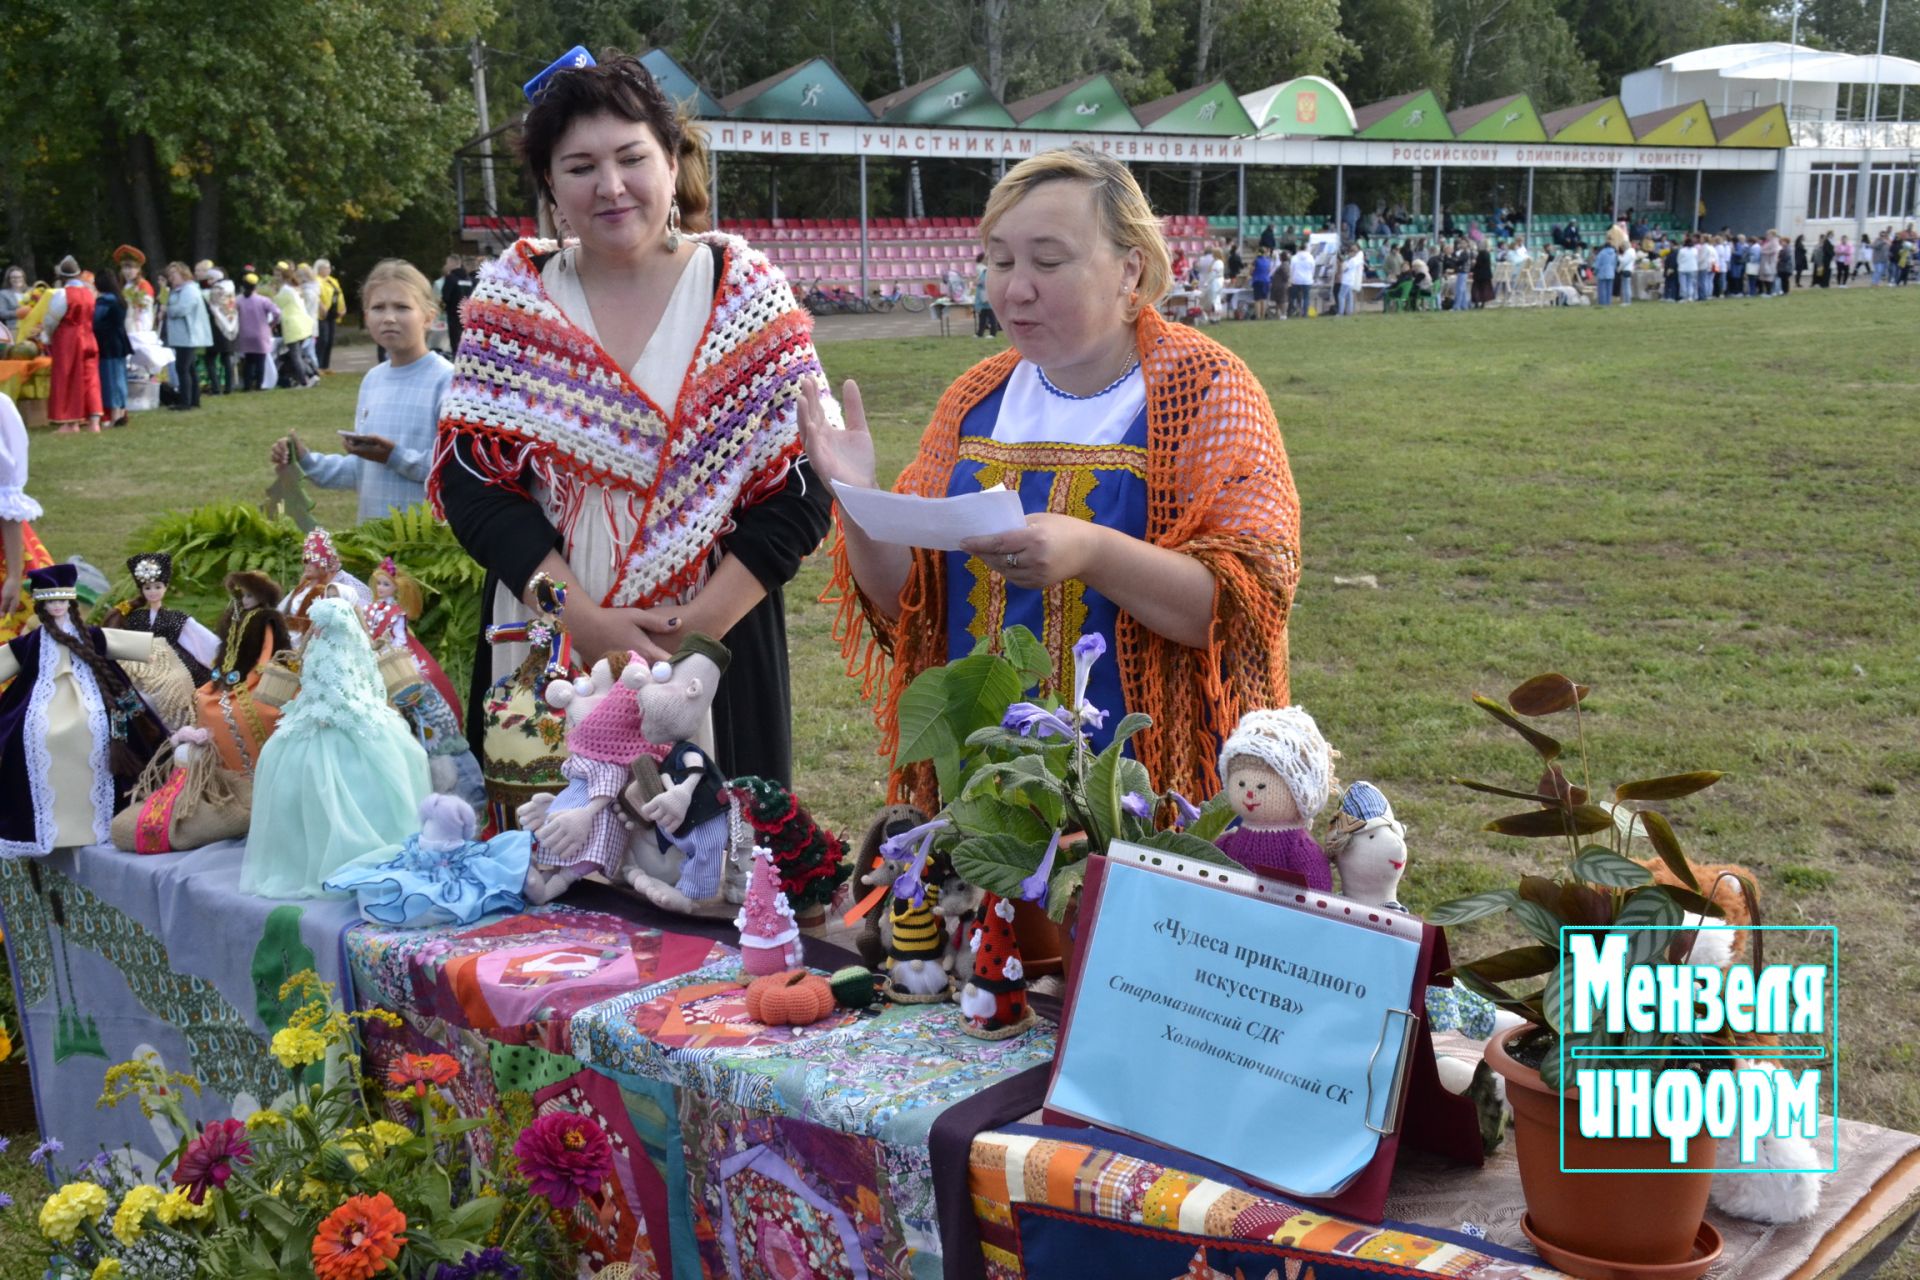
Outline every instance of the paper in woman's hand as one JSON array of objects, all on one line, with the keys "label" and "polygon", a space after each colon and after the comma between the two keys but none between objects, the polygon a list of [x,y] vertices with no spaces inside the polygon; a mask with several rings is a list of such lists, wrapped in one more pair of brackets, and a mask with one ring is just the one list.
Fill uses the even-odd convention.
[{"label": "paper in woman's hand", "polygon": [[843,511],[866,535],[876,541],[943,551],[959,550],[963,539],[1001,534],[1025,527],[1026,518],[1017,492],[997,489],[945,498],[925,498],[851,486],[835,481],[833,487]]}]

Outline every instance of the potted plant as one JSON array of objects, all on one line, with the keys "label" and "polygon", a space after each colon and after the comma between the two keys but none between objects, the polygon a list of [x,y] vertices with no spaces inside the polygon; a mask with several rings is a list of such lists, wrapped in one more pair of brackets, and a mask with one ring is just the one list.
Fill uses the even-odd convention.
[{"label": "potted plant", "polygon": [[[1562,928],[1627,937],[1629,963],[1682,962],[1698,937],[1681,926],[1725,913],[1705,895],[1668,819],[1648,806],[1705,790],[1723,775],[1707,770],[1620,783],[1605,802],[1594,798],[1587,762],[1583,703],[1589,689],[1555,672],[1528,680],[1509,694],[1506,706],[1478,694],[1473,702],[1524,738],[1545,768],[1531,791],[1454,778],[1475,791],[1533,803],[1534,808],[1490,821],[1485,829],[1502,835],[1562,842],[1568,859],[1556,875],[1523,875],[1517,887],[1476,894],[1445,903],[1427,916],[1434,924],[1453,925],[1504,913],[1526,934],[1527,944],[1452,967],[1450,976],[1528,1023],[1488,1042],[1487,1063],[1507,1081],[1530,1235],[1554,1264],[1577,1274],[1631,1275],[1639,1268],[1706,1268],[1718,1247],[1700,1245],[1716,1147],[1704,1134],[1690,1142],[1684,1171],[1636,1174],[1564,1172],[1560,1145],[1564,1122],[1566,1170],[1650,1170],[1670,1167],[1666,1138],[1587,1138],[1580,1133],[1577,1091],[1564,1073],[1567,1050],[1584,1045],[1665,1055],[1664,1066],[1702,1068],[1724,1044],[1693,1032],[1575,1031],[1561,1024],[1562,1008],[1572,1009],[1572,972],[1562,952]],[[1577,785],[1561,767],[1562,743],[1527,721],[1569,713],[1574,718],[1580,779]],[[1646,840],[1675,883],[1657,883],[1649,868],[1626,855],[1636,838]],[[1751,885],[1739,886],[1756,921]]]},{"label": "potted plant", "polygon": [[[1195,861],[1234,865],[1212,842],[1234,815],[1221,801],[1197,810],[1183,795],[1157,791],[1144,765],[1124,753],[1127,741],[1152,725],[1149,717],[1134,712],[1119,720],[1107,744],[1096,752],[1087,730],[1103,728],[1108,713],[1085,700],[1090,672],[1106,651],[1102,636],[1084,635],[1073,647],[1073,688],[1064,692],[1052,686],[1052,655],[1027,628],[1015,626],[967,656],[921,673],[903,694],[898,713],[900,743],[895,766],[931,762],[944,804],[937,817],[947,820],[934,843],[967,882],[1012,900],[1025,918],[1040,910],[1057,925],[1067,926],[1091,856],[1102,855],[1116,839],[1143,844]],[[1046,972],[1047,957],[1029,954],[1030,930],[1020,935],[1028,972]],[[1175,826],[1160,830],[1156,818],[1170,811]]]}]

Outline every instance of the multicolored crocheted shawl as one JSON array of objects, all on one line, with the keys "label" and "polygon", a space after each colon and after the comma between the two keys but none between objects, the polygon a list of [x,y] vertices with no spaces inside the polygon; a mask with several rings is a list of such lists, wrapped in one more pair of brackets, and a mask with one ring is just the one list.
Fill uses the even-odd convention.
[{"label": "multicolored crocheted shawl", "polygon": [[[1169,325],[1149,307],[1136,322],[1136,342],[1146,387],[1148,426],[1148,543],[1194,556],[1208,567],[1216,581],[1209,646],[1194,649],[1151,632],[1125,612],[1120,613],[1116,655],[1128,709],[1149,714],[1154,724],[1131,742],[1159,788],[1176,788],[1195,798],[1215,794],[1218,746],[1247,709],[1284,706],[1289,702],[1287,624],[1300,567],[1299,505],[1280,431],[1264,389],[1237,356],[1192,328]],[[898,744],[897,708],[903,691],[923,669],[949,661],[947,646],[945,553],[916,550],[895,618],[890,620],[856,589],[843,539],[834,539],[834,581],[823,598],[841,604],[835,630],[850,668],[875,706],[883,755],[891,756]],[[896,481],[896,492],[946,497],[957,455],[960,426],[967,413],[1009,377],[1020,356],[1010,349],[975,365],[944,392],[915,458]],[[937,805],[931,767],[920,765],[895,773],[890,793],[933,811]]]},{"label": "multicolored crocheted shawl", "polygon": [[696,584],[717,539],[731,529],[731,514],[779,490],[799,452],[797,398],[804,379],[824,380],[811,341],[811,318],[796,302],[783,274],[743,240],[711,232],[691,238],[725,248],[721,280],[701,339],[670,413],[652,402],[596,341],[569,320],[544,289],[536,261],[559,248],[553,241],[520,240],[485,269],[463,311],[464,326],[452,384],[443,400],[429,498],[444,519],[438,475],[461,436],[469,440],[474,467],[490,482],[529,498],[522,476],[530,470],[561,533],[567,536],[592,499],[623,503],[635,532],[624,548],[604,605],[646,607]]}]

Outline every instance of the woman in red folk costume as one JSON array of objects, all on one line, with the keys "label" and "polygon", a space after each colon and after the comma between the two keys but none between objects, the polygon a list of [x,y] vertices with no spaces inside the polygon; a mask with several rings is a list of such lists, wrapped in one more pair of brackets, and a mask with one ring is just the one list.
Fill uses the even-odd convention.
[{"label": "woman in red folk costume", "polygon": [[56,267],[58,283],[47,310],[44,332],[48,337],[52,362],[48,417],[61,433],[77,433],[84,424],[91,432],[100,432],[103,409],[98,364],[98,345],[93,326],[95,296],[92,287],[83,280],[77,261],[69,254]]}]

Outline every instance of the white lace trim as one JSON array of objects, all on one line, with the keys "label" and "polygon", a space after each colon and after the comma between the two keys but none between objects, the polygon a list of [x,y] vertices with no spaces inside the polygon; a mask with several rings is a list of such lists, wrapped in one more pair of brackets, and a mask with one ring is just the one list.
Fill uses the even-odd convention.
[{"label": "white lace trim", "polygon": [[34,818],[34,839],[30,841],[0,840],[0,855],[11,857],[44,855],[51,852],[55,829],[54,799],[50,784],[51,758],[47,742],[47,707],[53,692],[53,678],[58,659],[58,646],[48,637],[42,637],[38,671],[22,726],[22,743],[26,756],[29,796]]},{"label": "white lace trim", "polygon": [[[105,844],[111,842],[111,823],[114,811],[115,787],[109,764],[111,729],[103,696],[91,670],[82,664],[72,662],[70,657],[69,666],[87,713],[92,745],[90,756],[92,806],[94,814],[94,843]],[[83,635],[82,643],[88,642]]]},{"label": "white lace trim", "polygon": [[0,519],[20,521],[32,521],[42,518],[43,511],[39,503],[17,486],[0,486]]}]

